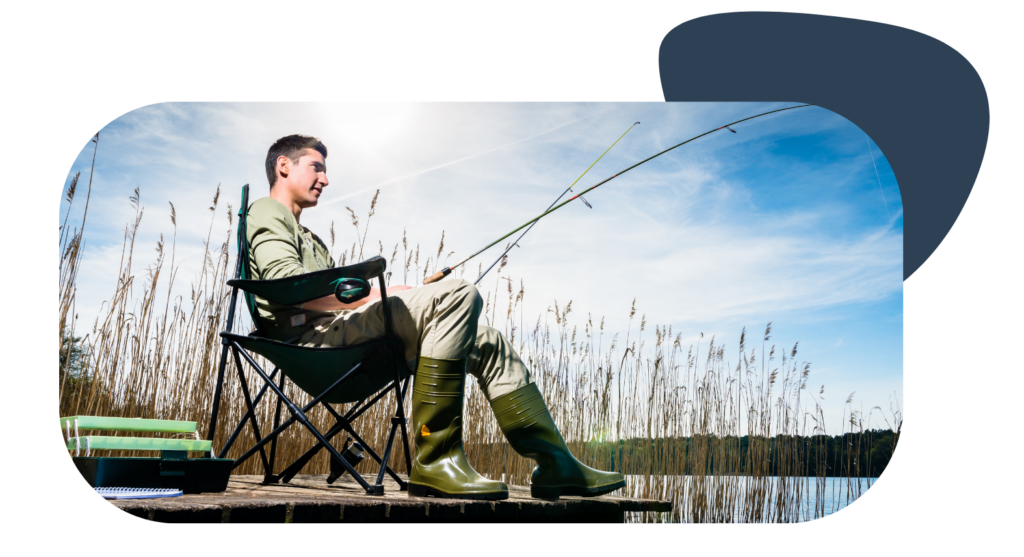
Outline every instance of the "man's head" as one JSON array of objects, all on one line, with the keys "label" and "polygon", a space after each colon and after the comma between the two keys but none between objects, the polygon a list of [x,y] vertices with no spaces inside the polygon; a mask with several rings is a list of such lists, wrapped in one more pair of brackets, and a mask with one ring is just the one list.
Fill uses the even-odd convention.
[{"label": "man's head", "polygon": [[328,185],[325,160],[327,155],[327,149],[320,140],[314,137],[301,135],[291,135],[279,139],[269,148],[265,164],[268,179],[272,194],[285,194],[302,208],[315,206],[323,188]]}]

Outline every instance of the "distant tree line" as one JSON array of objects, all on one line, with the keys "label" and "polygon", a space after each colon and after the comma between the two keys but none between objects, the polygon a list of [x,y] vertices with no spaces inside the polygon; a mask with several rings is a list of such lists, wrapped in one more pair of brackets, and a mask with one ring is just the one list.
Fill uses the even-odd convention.
[{"label": "distant tree line", "polygon": [[617,442],[588,443],[588,453],[605,455],[611,468],[625,474],[657,475],[666,474],[733,474],[786,475],[840,477],[878,477],[888,465],[898,440],[898,434],[890,430],[874,429],[837,436],[776,436],[771,438],[744,436],[740,438],[732,437],[701,436],[681,438],[628,439]]},{"label": "distant tree line", "polygon": [[62,416],[68,415],[66,408],[70,405],[74,406],[84,400],[103,401],[93,403],[106,408],[105,415],[120,416],[122,411],[122,403],[111,400],[111,389],[103,380],[96,380],[94,374],[90,373],[87,347],[81,337],[72,335],[66,327],[61,333],[61,345],[59,355],[59,371],[58,375],[59,391],[59,408]]},{"label": "distant tree line", "polygon": [[61,341],[57,348],[57,389],[59,392],[61,384],[67,387],[69,382],[74,384],[82,379],[82,373],[84,362],[84,354],[81,347],[82,339],[78,337],[72,337],[71,332],[66,329],[61,336]]}]

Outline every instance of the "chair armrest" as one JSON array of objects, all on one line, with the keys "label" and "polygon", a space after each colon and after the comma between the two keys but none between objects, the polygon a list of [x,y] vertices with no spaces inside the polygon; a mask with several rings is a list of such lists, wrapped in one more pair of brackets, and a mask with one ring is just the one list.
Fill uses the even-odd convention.
[{"label": "chair armrest", "polygon": [[353,265],[339,267],[278,279],[261,281],[236,279],[227,281],[228,285],[276,303],[287,305],[296,305],[333,294],[339,283],[349,277],[368,281],[383,274],[386,267],[386,260],[380,256],[375,256],[367,260]]}]

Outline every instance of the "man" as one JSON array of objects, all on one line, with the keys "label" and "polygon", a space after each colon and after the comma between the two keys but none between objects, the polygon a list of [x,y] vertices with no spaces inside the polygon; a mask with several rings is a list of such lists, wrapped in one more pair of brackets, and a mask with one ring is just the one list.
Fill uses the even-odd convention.
[{"label": "man", "polygon": [[[478,324],[482,303],[476,287],[463,280],[448,280],[415,288],[404,286],[389,287],[387,293],[395,333],[403,342],[408,367],[415,372],[412,394],[412,433],[415,449],[410,476],[410,496],[492,499],[508,498],[507,485],[479,475],[468,463],[462,445],[462,416],[466,373],[475,376],[485,397],[489,400],[503,434],[517,453],[536,461],[531,488],[532,496],[549,498],[564,495],[596,496],[625,486],[622,474],[596,471],[578,462],[570,453],[525,365],[504,337],[496,329]],[[253,279],[270,280],[334,267],[334,261],[320,239],[299,223],[303,210],[313,208],[329,183],[326,174],[327,148],[316,138],[294,134],[280,139],[270,147],[265,163],[271,196],[256,201],[249,207],[247,226]],[[257,297],[257,307],[269,337],[313,347],[359,344],[384,335],[383,308],[376,288],[368,297],[354,303],[343,303],[331,295],[295,307],[278,305]]]}]

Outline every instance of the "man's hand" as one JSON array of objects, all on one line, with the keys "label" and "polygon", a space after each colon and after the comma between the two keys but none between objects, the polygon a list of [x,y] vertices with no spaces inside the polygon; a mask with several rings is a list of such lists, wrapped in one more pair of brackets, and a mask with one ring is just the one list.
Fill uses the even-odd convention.
[{"label": "man's hand", "polygon": [[[380,293],[378,288],[371,288],[369,295],[367,297],[352,303],[341,303],[334,295],[330,295],[304,303],[302,308],[317,311],[333,311],[349,309],[355,309],[380,298]],[[402,285],[388,286],[386,291],[388,295],[392,295],[398,292],[411,289],[413,287]]]}]

